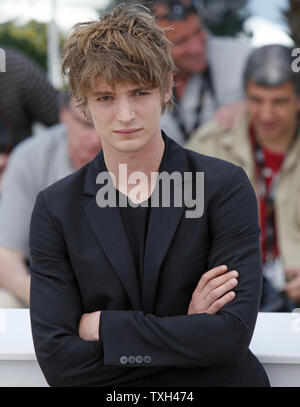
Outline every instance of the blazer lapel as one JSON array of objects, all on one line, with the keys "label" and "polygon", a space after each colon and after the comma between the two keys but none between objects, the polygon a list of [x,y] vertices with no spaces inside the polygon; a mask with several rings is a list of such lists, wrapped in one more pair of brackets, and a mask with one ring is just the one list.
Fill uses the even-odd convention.
[{"label": "blazer lapel", "polygon": [[[185,207],[182,195],[182,205],[179,207],[172,205],[172,198],[170,207],[152,207],[148,226],[147,237],[144,256],[142,302],[144,312],[154,313],[155,309],[157,285],[162,263],[165,257],[182,216],[184,215]],[[173,141],[164,136],[166,149],[163,161],[160,168],[160,172],[165,171],[170,174],[176,172],[181,174],[181,178],[183,181],[183,173],[188,170],[188,166],[184,150]],[[182,193],[183,195],[183,183],[182,185]]]},{"label": "blazer lapel", "polygon": [[96,180],[97,176],[100,172],[107,171],[104,162],[103,151],[90,163],[85,182],[83,194],[93,197],[85,207],[84,211],[91,227],[96,236],[99,243],[112,266],[119,278],[131,302],[134,309],[141,310],[141,301],[135,266],[132,252],[126,231],[124,227],[120,211],[118,207],[108,207],[101,208],[97,205],[96,198],[96,194],[102,185],[96,185]]}]

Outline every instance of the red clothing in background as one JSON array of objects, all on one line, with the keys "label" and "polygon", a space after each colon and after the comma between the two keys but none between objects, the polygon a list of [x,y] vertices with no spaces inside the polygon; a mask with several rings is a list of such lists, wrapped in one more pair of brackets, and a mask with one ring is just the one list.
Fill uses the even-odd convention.
[{"label": "red clothing in background", "polygon": [[[264,175],[265,183],[267,191],[267,195],[269,195],[270,189],[271,186],[280,169],[285,157],[285,154],[279,154],[263,148],[262,150],[264,157]],[[266,225],[267,213],[266,196],[259,196],[259,206],[260,226],[262,231],[261,236],[261,249],[262,251],[263,263],[266,259]],[[276,229],[275,218],[274,221],[273,227],[274,235],[273,258],[279,257],[278,241],[277,243]],[[253,129],[250,128],[249,132],[253,147],[254,155],[255,158],[255,138]],[[256,163],[256,170],[258,175],[258,179],[261,179],[261,169],[258,163]]]},{"label": "red clothing in background", "polygon": [[[268,150],[263,149],[265,160],[265,166],[271,170],[269,176],[265,177],[267,190],[267,193],[269,193],[272,182],[275,177],[280,169],[284,159],[285,155],[272,152]],[[265,197],[260,197],[259,202],[260,225],[262,230],[261,240],[261,244],[263,260],[264,262],[266,258],[266,201]],[[273,227],[274,233],[274,238],[273,257],[275,258],[279,256],[278,241],[277,243],[276,229],[275,218]]]}]

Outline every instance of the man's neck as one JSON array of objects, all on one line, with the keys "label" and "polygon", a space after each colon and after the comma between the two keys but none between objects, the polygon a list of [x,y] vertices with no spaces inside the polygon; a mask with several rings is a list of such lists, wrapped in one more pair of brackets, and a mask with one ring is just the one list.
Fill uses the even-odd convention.
[{"label": "man's neck", "polygon": [[[142,150],[135,152],[127,153],[115,151],[113,154],[103,148],[104,159],[108,171],[114,175],[116,183],[115,187],[121,192],[126,195],[128,195],[132,189],[136,187],[138,183],[140,188],[143,192],[135,202],[142,202],[147,199],[152,193],[155,186],[156,177],[153,177],[153,173],[158,173],[164,152],[165,146],[164,139],[161,137],[156,140],[152,139]],[[135,184],[129,183],[129,177],[134,173],[142,173],[146,176],[144,181],[138,182]]]}]

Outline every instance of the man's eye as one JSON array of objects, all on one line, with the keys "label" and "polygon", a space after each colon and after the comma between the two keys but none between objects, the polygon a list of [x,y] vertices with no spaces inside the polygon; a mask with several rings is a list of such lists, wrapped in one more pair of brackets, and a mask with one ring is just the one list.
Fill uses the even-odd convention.
[{"label": "man's eye", "polygon": [[112,100],[112,96],[107,95],[105,96],[100,97],[96,100],[101,101],[105,101],[103,102],[107,101],[111,101]]},{"label": "man's eye", "polygon": [[142,96],[150,94],[148,93],[150,92],[140,91],[138,92],[136,92],[136,96]]},{"label": "man's eye", "polygon": [[278,106],[284,105],[288,103],[288,100],[286,99],[277,99],[279,100],[275,100],[274,103],[277,107]]},{"label": "man's eye", "polygon": [[252,97],[248,99],[251,101],[249,102],[256,104],[261,104],[262,103],[261,99],[256,98]]}]

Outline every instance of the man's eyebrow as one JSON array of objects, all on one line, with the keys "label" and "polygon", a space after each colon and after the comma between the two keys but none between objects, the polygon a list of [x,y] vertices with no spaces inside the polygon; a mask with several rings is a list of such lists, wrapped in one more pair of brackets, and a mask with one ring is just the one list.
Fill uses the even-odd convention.
[{"label": "man's eyebrow", "polygon": [[[134,88],[128,90],[128,93],[134,93],[142,91],[150,90],[154,89],[154,87],[150,85],[145,85],[147,86],[138,86]],[[92,93],[92,95],[96,97],[108,96],[109,95],[113,95],[116,93],[112,90],[106,90],[100,91],[102,90],[99,90]]]},{"label": "man's eyebrow", "polygon": [[193,32],[188,35],[184,35],[180,38],[174,41],[172,41],[173,45],[179,45],[185,42],[191,38],[192,37],[204,31],[203,28],[199,27],[198,26]]},{"label": "man's eyebrow", "polygon": [[109,91],[110,90],[107,90],[103,91],[97,91],[93,92],[93,96],[99,97],[100,96],[105,96],[114,94],[114,91],[113,90]]},{"label": "man's eyebrow", "polygon": [[147,91],[153,89],[153,87],[149,86],[141,86],[139,87],[134,88],[130,90],[129,89],[129,93],[134,93],[142,91]]}]

